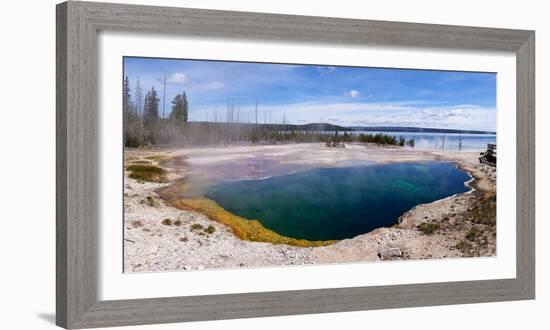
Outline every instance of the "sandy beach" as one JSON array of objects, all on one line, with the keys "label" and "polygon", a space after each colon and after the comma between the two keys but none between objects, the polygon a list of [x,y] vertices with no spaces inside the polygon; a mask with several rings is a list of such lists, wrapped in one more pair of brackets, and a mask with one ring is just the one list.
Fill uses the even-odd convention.
[{"label": "sandy beach", "polygon": [[[416,259],[445,258],[468,256],[495,256],[496,225],[478,220],[486,215],[479,212],[493,199],[496,192],[496,168],[478,163],[479,151],[417,151],[407,148],[347,143],[345,148],[331,148],[319,143],[302,143],[304,144],[252,145],[182,149],[125,149],[125,164],[152,164],[165,169],[167,173],[165,182],[146,182],[130,178],[125,170],[124,201],[125,212],[124,251],[124,272],[138,272],[192,270],[212,268],[251,267]],[[227,180],[255,179],[288,174],[314,168],[406,162],[434,161],[436,160],[452,161],[471,175],[472,179],[468,184],[472,190],[427,204],[418,205],[401,216],[393,227],[377,229],[368,233],[322,246],[309,247],[253,241],[239,238],[233,229],[189,207],[180,207],[174,202],[179,196],[168,198],[162,193],[178,182],[186,182],[186,194],[199,195],[205,186]]]}]

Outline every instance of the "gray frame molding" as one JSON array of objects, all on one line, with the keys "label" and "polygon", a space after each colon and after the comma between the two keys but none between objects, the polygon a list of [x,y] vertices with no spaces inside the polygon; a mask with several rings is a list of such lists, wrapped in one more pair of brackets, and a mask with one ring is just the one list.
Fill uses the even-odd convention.
[{"label": "gray frame molding", "polygon": [[[56,207],[57,212],[56,281],[56,323],[64,328],[81,328],[284,315],[437,305],[531,299],[535,296],[535,31],[423,24],[332,18],[159,7],[71,1],[57,5],[57,54]],[[433,48],[508,51],[515,52],[517,60],[517,278],[511,279],[328,289],[110,301],[98,301],[97,251],[98,185],[97,181],[98,131],[97,98],[97,33],[102,30],[153,33],[171,33],[185,35],[274,40],[303,43],[364,44],[426,47]]]}]

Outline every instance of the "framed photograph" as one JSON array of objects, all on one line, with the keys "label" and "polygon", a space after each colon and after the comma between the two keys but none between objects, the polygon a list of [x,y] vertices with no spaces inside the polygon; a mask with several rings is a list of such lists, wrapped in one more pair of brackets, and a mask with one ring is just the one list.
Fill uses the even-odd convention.
[{"label": "framed photograph", "polygon": [[57,6],[57,324],[65,328],[83,328],[453,304],[535,299],[534,145],[535,113],[535,31],[438,25],[68,1]]}]

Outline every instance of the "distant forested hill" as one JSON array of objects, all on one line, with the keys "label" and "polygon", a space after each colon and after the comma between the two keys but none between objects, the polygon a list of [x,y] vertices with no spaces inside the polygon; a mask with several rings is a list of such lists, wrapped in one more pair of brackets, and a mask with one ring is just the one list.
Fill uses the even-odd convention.
[{"label": "distant forested hill", "polygon": [[212,122],[188,122],[187,125],[190,126],[198,126],[221,127],[250,128],[255,127],[272,131],[329,131],[331,132],[338,131],[342,132],[347,131],[352,131],[355,129],[352,128],[335,125],[327,123],[311,123],[302,125],[290,124],[264,124],[244,123],[226,123],[218,122],[220,123]]},{"label": "distant forested hill", "polygon": [[187,126],[201,126],[205,125],[211,127],[219,127],[250,128],[255,126],[262,129],[273,131],[315,131],[319,132],[328,131],[332,132],[337,131],[343,132],[348,131],[390,132],[433,133],[466,134],[494,134],[496,133],[491,131],[469,130],[448,129],[438,128],[407,127],[395,126],[352,126],[348,127],[325,123],[312,123],[300,125],[294,124],[258,124],[248,123],[202,122],[196,121],[198,122],[188,122]]}]

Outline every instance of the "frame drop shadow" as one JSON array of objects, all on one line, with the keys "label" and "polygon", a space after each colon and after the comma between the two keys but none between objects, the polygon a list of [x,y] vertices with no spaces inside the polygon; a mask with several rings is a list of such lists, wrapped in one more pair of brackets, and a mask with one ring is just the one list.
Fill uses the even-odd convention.
[{"label": "frame drop shadow", "polygon": [[36,314],[37,317],[50,324],[54,325],[56,324],[56,320],[55,313],[40,313]]}]

